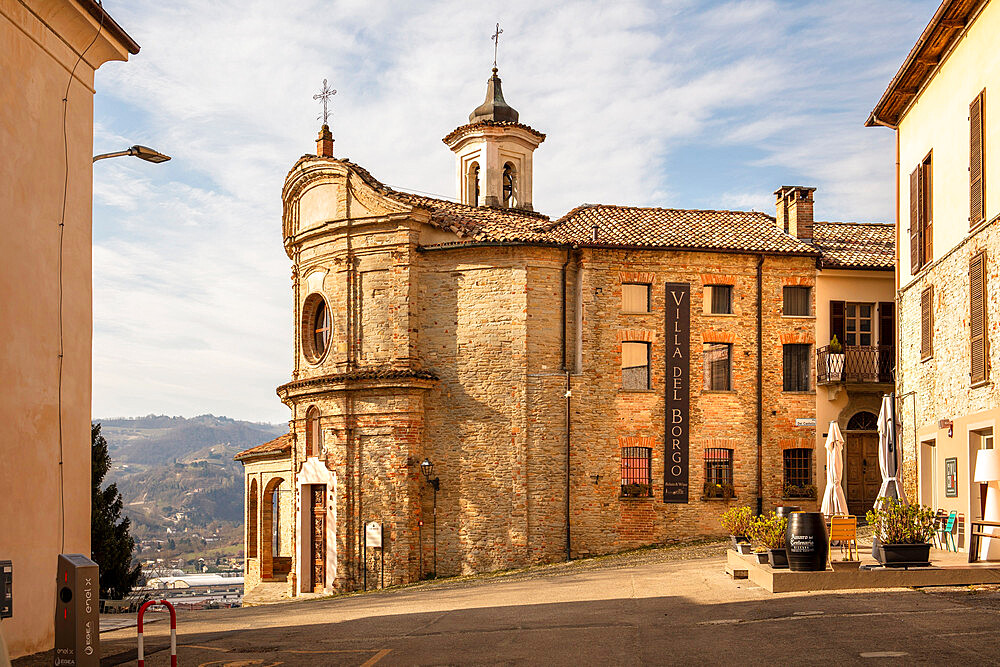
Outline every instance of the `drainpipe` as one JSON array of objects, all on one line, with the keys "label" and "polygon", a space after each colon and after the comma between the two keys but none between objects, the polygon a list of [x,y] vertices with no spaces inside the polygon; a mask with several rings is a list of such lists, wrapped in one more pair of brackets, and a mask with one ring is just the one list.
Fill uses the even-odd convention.
[{"label": "drainpipe", "polygon": [[561,269],[561,363],[565,376],[565,435],[566,447],[565,490],[566,560],[571,561],[571,511],[570,496],[571,474],[570,462],[571,442],[571,373],[567,365],[567,326],[566,322],[567,312],[567,268],[571,260],[571,249],[566,249],[566,259]]},{"label": "drainpipe", "polygon": [[894,327],[895,331],[894,350],[894,368],[893,376],[894,386],[898,388],[898,377],[900,368],[901,348],[901,340],[900,311],[898,294],[901,283],[901,277],[899,273],[900,245],[900,226],[901,222],[900,199],[900,178],[901,174],[900,153],[900,136],[899,127],[883,121],[879,119],[873,114],[870,121],[876,125],[888,128],[894,131],[895,137],[895,265],[894,275],[895,281],[895,290]]},{"label": "drainpipe", "polygon": [[762,299],[762,291],[764,255],[759,255],[756,267],[756,277],[757,299],[756,305],[757,315],[757,336],[756,344],[757,350],[756,379],[757,397],[756,434],[757,450],[756,483],[757,493],[756,506],[757,514],[761,515],[763,511],[762,467],[763,445],[763,402],[762,369],[763,348],[762,337],[762,314],[763,310]]}]

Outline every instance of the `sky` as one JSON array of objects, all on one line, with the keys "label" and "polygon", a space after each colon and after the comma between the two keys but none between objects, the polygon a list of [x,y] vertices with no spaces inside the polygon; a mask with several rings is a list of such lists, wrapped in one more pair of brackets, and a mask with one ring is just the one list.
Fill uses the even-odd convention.
[{"label": "sky", "polygon": [[819,220],[893,220],[893,132],[862,124],[937,7],[936,0],[701,1],[691,0],[440,2],[201,0],[105,0],[104,6],[142,47],[127,63],[107,63],[96,74],[95,154],[143,143],[173,157],[159,166],[128,158],[96,162],[94,169],[94,335],[93,412],[94,418],[159,414],[191,416],[208,413],[255,421],[282,422],[290,417],[274,389],[291,378],[293,330],[291,264],[282,247],[280,194],[285,175],[301,154],[314,153],[320,107],[313,99],[325,77],[338,92],[331,103],[335,156],[353,159],[392,187],[455,197],[454,156],[440,140],[483,101],[493,59],[493,26],[501,22],[498,64],[506,101],[520,112],[520,121],[548,135],[535,154],[534,207],[554,218],[582,203],[773,211],[775,188],[791,184],[817,187],[814,209]]}]

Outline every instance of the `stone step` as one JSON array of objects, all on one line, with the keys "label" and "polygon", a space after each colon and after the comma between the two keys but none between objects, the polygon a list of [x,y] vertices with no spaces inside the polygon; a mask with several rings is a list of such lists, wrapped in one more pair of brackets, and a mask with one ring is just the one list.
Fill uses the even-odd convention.
[{"label": "stone step", "polygon": [[282,581],[275,582],[263,582],[244,594],[242,602],[242,606],[254,606],[273,603],[290,599],[288,582]]}]

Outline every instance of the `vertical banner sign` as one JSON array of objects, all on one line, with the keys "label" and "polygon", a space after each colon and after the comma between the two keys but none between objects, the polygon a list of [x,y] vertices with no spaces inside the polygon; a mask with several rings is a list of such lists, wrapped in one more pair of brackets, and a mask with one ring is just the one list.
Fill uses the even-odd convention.
[{"label": "vertical banner sign", "polygon": [[690,365],[690,285],[686,283],[666,283],[665,325],[665,351],[666,365],[665,388],[665,446],[664,469],[664,503],[689,503]]}]

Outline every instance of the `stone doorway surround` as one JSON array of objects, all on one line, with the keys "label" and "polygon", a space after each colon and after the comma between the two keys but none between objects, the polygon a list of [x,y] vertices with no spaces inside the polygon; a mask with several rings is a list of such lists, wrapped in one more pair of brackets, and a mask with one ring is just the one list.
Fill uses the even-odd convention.
[{"label": "stone doorway surround", "polygon": [[301,467],[296,478],[296,562],[294,568],[296,577],[295,594],[313,593],[311,572],[311,543],[309,539],[310,531],[311,505],[310,492],[313,485],[326,485],[326,553],[324,593],[332,593],[337,574],[336,515],[336,504],[337,482],[336,473],[330,470],[316,457],[308,457]]}]

